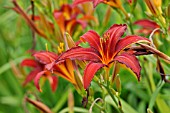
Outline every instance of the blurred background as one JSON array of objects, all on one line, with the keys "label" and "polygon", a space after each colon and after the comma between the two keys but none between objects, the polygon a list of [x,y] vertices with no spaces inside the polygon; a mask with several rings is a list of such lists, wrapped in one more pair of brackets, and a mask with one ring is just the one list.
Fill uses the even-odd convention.
[{"label": "blurred background", "polygon": [[[23,18],[11,9],[13,6],[11,0],[0,0],[0,113],[39,113],[40,111],[34,106],[26,101],[26,97],[39,100],[47,106],[54,112],[59,113],[69,112],[68,103],[68,98],[71,98],[74,103],[74,108],[75,112],[88,112],[88,109],[82,108],[82,97],[75,91],[74,87],[70,83],[63,79],[59,77],[59,82],[57,90],[54,92],[51,91],[50,86],[48,81],[46,81],[42,88],[43,92],[41,93],[36,89],[33,82],[30,83],[23,88],[22,84],[25,79],[27,74],[23,74],[23,69],[20,65],[23,59],[31,57],[28,51],[32,48],[33,44],[32,34],[31,30]],[[170,105],[170,84],[161,82],[160,79],[161,79],[160,75],[156,72],[156,59],[150,56],[144,57],[139,57],[139,60],[144,64],[141,64],[142,68],[142,79],[139,83],[129,70],[122,68],[119,74],[121,79],[122,87],[121,99],[124,100],[125,105],[135,113],[146,113],[148,106],[153,106],[155,113],[169,113],[161,111],[169,111]],[[110,19],[105,26],[102,22],[108,9],[104,7],[107,5],[100,4],[95,10],[94,14],[98,19],[99,25],[91,27],[93,28],[87,27],[80,35],[90,29],[94,29],[101,35],[110,26],[115,23],[123,23],[123,21],[117,12],[113,10],[111,12]],[[135,11],[135,17],[133,21],[147,17],[145,14],[146,6],[142,0],[138,0],[137,7]],[[159,49],[165,53],[170,56],[170,49],[166,49],[169,47],[169,43],[165,39],[160,39],[163,44],[159,46]],[[45,50],[45,43],[49,43],[45,40],[37,36],[37,42],[35,50]],[[18,0],[18,2],[22,8],[26,10],[30,5],[30,0]],[[93,87],[96,87],[94,97],[100,97],[102,92],[99,88],[97,88],[95,83],[91,83]],[[113,111],[117,112],[112,103],[108,105],[109,110],[108,113]],[[170,72],[170,68],[168,64],[163,64],[164,67],[167,73]],[[163,7],[168,5],[169,0],[163,0]],[[127,2],[124,5],[125,9],[129,10]],[[98,109],[94,108],[94,112],[98,112]],[[31,69],[27,69],[26,72],[28,73]],[[139,27],[133,26],[134,29]],[[150,82],[147,81],[149,77]],[[52,1],[55,2],[55,0]]]}]

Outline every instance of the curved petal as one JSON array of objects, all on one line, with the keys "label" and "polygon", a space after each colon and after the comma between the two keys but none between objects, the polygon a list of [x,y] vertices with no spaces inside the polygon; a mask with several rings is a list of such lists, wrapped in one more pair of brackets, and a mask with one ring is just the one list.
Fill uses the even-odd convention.
[{"label": "curved petal", "polygon": [[84,71],[83,82],[84,83],[84,87],[86,90],[89,86],[95,74],[98,70],[104,66],[104,64],[98,63],[96,63],[90,62],[86,67]]},{"label": "curved petal", "polygon": [[81,37],[82,40],[88,42],[90,45],[92,47],[99,51],[101,50],[100,43],[100,37],[95,31],[91,30],[90,30],[83,35]]},{"label": "curved petal", "polygon": [[92,0],[93,2],[93,6],[95,7],[100,3],[104,1],[105,0]]},{"label": "curved petal", "polygon": [[91,0],[74,0],[73,5],[74,6],[75,6],[82,3],[87,2],[93,1]]},{"label": "curved petal", "polygon": [[35,60],[31,59],[25,59],[21,62],[21,66],[26,66],[35,68],[37,66],[37,62]]},{"label": "curved petal", "polygon": [[131,35],[133,36],[127,36],[124,38],[120,40],[119,41],[116,45],[116,49],[115,54],[116,54],[121,51],[121,50],[134,43],[143,42],[151,43],[150,42],[150,40],[146,38],[139,36]]},{"label": "curved petal", "polygon": [[160,27],[156,22],[146,19],[143,19],[139,20],[133,23],[135,24],[143,27],[144,28],[150,28],[151,29],[160,28]]},{"label": "curved petal", "polygon": [[67,29],[68,33],[72,34],[76,27],[76,25],[82,25],[80,26],[84,29],[87,25],[87,22],[77,19],[73,19],[69,21],[66,26],[66,31]]},{"label": "curved petal", "polygon": [[27,76],[23,84],[23,86],[24,86],[35,78],[35,76],[42,70],[38,69],[34,69],[36,70],[31,71]]},{"label": "curved petal", "polygon": [[115,60],[123,64],[124,64],[132,70],[136,75],[138,79],[139,82],[140,78],[140,74],[141,68],[138,60],[134,55],[126,53],[124,53],[120,55],[115,57],[114,60]]},{"label": "curved petal", "polygon": [[115,24],[109,28],[110,29],[105,32],[106,37],[109,37],[109,41],[107,45],[109,46],[107,46],[109,54],[110,58],[114,53],[115,51],[115,47],[117,43],[120,39],[121,36],[123,35],[127,28],[126,24],[119,25]]},{"label": "curved petal", "polygon": [[43,76],[43,73],[44,75],[46,71],[43,71],[39,72],[36,76],[34,80],[34,83],[37,89],[41,92],[42,92],[42,91],[39,85],[39,81],[41,76]]},{"label": "curved petal", "polygon": [[52,52],[44,51],[40,51],[42,52],[37,52],[33,54],[33,55],[37,61],[38,61],[43,64],[48,64],[52,62],[58,58],[57,54],[56,54]]},{"label": "curved petal", "polygon": [[62,12],[55,10],[53,16],[54,14],[54,17],[57,23],[60,28],[62,33],[64,33],[65,29],[66,29],[65,26],[65,18]]},{"label": "curved petal", "polygon": [[74,84],[75,84],[74,71],[73,65],[71,60],[69,59],[67,59],[63,62],[58,64],[53,67],[54,73],[63,78]]},{"label": "curved petal", "polygon": [[91,48],[83,48],[79,46],[75,47],[74,47],[61,54],[57,60],[58,61],[66,59],[68,59],[68,58],[72,60],[78,59],[79,60],[84,60],[97,62],[100,61],[100,56],[99,58],[97,51],[96,53],[95,49]]},{"label": "curved petal", "polygon": [[56,89],[58,84],[58,80],[57,76],[49,76],[48,79],[50,83],[52,91],[55,92]]}]

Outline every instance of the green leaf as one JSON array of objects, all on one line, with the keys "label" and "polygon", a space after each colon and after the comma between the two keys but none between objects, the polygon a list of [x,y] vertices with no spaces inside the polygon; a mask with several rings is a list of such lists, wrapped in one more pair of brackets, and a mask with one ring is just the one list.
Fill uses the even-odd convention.
[{"label": "green leaf", "polygon": [[[0,67],[0,75],[11,68],[10,62],[7,63]],[[18,64],[25,58],[27,57],[25,56],[21,56],[23,57],[20,57],[12,61],[13,63]]]},{"label": "green leaf", "polygon": [[[83,113],[88,113],[90,112],[86,109],[78,107],[75,107],[73,108],[74,112]],[[58,113],[68,113],[69,112],[69,108],[67,108],[69,107],[65,108]]]},{"label": "green leaf", "polygon": [[[149,108],[152,109],[155,103],[157,97],[161,89],[164,84],[164,82],[158,87],[157,88],[153,93],[151,96],[151,98],[149,102]],[[160,84],[161,80],[160,82],[157,84]]]},{"label": "green leaf", "polygon": [[[122,104],[122,108],[124,112],[129,113],[139,113],[134,109],[127,103],[122,99],[120,99]],[[110,95],[106,96],[105,101],[110,104],[114,107],[117,108],[116,104],[114,102],[110,96],[108,96]]]}]

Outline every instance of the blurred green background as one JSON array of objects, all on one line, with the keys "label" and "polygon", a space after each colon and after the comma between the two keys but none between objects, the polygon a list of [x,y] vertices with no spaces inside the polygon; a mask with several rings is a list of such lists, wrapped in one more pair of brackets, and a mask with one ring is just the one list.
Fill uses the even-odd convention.
[{"label": "blurred green background", "polygon": [[[57,90],[53,93],[50,88],[48,81],[43,85],[43,93],[38,92],[33,83],[34,82],[29,83],[26,87],[22,87],[22,83],[26,77],[20,72],[21,68],[20,63],[25,58],[30,58],[28,51],[32,46],[32,35],[30,29],[23,19],[19,15],[8,7],[14,7],[10,0],[0,0],[0,113],[25,113],[23,112],[37,113],[39,112],[34,106],[26,102],[25,99],[26,96],[33,99],[37,99],[41,100],[41,101],[55,112],[67,112],[68,107],[67,102],[68,95],[71,91],[74,95],[75,111],[80,112],[89,112],[84,108],[83,108],[81,103],[82,99],[75,90],[73,86],[63,79],[59,77],[59,84]],[[152,107],[155,113],[168,113],[170,106],[170,84],[161,85],[160,80],[161,79],[155,68],[156,68],[156,59],[154,59],[150,56],[145,57],[138,57],[142,63],[142,78],[141,82],[137,82],[136,78],[132,74],[131,72],[125,69],[121,69],[120,75],[122,84],[122,90],[121,97],[125,102],[125,106],[127,107],[132,106],[127,109],[131,109],[135,112],[146,113],[149,105],[155,107]],[[103,17],[98,15],[104,14],[106,10],[105,5],[99,5],[96,9],[95,15],[99,18],[100,26],[92,28],[101,34],[111,25],[115,23],[122,23],[121,17],[114,11],[112,11],[111,20],[101,29]],[[141,10],[146,10],[145,4],[140,0],[138,2],[138,8],[135,12],[141,11],[140,14],[136,13],[136,19],[146,18],[145,13]],[[36,50],[45,50],[45,45],[46,41],[41,38],[37,38]],[[30,4],[30,0],[19,0],[21,6],[26,9]],[[161,46],[160,49],[167,54],[170,55],[170,50],[167,50],[165,46],[169,45],[169,43],[163,40],[164,46]],[[108,106],[109,112],[117,112],[114,106],[110,100],[105,100],[109,103]],[[101,90],[97,87],[94,94],[96,98],[101,96]],[[164,65],[166,72],[170,72],[169,65]],[[164,0],[164,5],[168,4],[168,0]],[[155,104],[155,98],[157,97],[158,104]],[[92,83],[92,86],[96,87],[96,83]],[[98,112],[97,108],[94,108],[94,112]],[[124,8],[128,9],[127,3]],[[87,28],[86,31],[91,28]],[[151,80],[148,83],[147,80]]]}]

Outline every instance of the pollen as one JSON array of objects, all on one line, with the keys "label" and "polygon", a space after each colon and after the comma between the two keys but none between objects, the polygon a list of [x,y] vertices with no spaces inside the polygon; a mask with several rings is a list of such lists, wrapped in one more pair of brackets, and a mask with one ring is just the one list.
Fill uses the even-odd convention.
[{"label": "pollen", "polygon": [[64,50],[64,43],[60,42],[60,43],[57,49],[58,49],[58,53],[61,54]]},{"label": "pollen", "polygon": [[110,37],[110,33],[106,33],[108,34],[103,34],[105,35],[101,38],[101,42],[106,42]]}]

